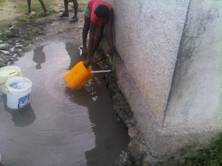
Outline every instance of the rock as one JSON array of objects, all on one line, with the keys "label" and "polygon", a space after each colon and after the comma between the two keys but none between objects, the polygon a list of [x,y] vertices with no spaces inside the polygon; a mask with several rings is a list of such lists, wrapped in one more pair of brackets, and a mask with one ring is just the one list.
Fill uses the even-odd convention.
[{"label": "rock", "polygon": [[[117,162],[116,166],[126,166],[128,161],[129,161],[129,157],[128,152],[122,151],[120,155],[118,163]],[[128,163],[128,165],[129,165],[129,164]]]},{"label": "rock", "polygon": [[129,127],[128,133],[130,137],[136,137],[138,134],[138,129],[137,129],[134,127],[130,128]]},{"label": "rock", "polygon": [[11,56],[15,58],[18,56],[18,55],[16,53]]},{"label": "rock", "polygon": [[150,166],[149,162],[145,160],[144,160],[142,164],[142,166]]},{"label": "rock", "polygon": [[93,96],[92,98],[93,102],[96,102],[98,98],[98,96]]},{"label": "rock", "polygon": [[0,50],[0,52],[6,55],[10,54],[9,51],[4,50]]},{"label": "rock", "polygon": [[16,43],[15,47],[18,48],[22,48],[24,46],[22,44],[18,43]]},{"label": "rock", "polygon": [[15,25],[13,25],[9,27],[9,29],[10,31],[14,29],[15,27]]},{"label": "rock", "polygon": [[6,65],[5,60],[0,57],[0,67],[2,67]]},{"label": "rock", "polygon": [[9,50],[12,52],[16,51],[15,50],[15,47],[13,47]]},{"label": "rock", "polygon": [[11,65],[15,62],[11,61],[10,61],[7,63],[7,65]]},{"label": "rock", "polygon": [[5,43],[1,43],[3,44],[0,44],[0,49],[3,50],[7,50],[9,48],[9,44]]}]

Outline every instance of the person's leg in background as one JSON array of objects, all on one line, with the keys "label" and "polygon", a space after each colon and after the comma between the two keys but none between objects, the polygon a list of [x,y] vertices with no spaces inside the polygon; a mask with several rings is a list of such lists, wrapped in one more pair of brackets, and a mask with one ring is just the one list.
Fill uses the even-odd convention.
[{"label": "person's leg in background", "polygon": [[74,22],[78,21],[78,9],[79,5],[77,0],[72,0],[74,9],[74,16],[73,16],[71,21]]},{"label": "person's leg in background", "polygon": [[31,0],[27,0],[28,8],[28,12],[30,15],[31,11]]},{"label": "person's leg in background", "polygon": [[43,9],[44,13],[45,16],[47,14],[47,10],[45,5],[43,1],[44,0],[39,0],[40,3]]},{"label": "person's leg in background", "polygon": [[65,9],[61,16],[62,17],[69,17],[69,9],[68,8],[69,0],[64,0],[64,7]]}]

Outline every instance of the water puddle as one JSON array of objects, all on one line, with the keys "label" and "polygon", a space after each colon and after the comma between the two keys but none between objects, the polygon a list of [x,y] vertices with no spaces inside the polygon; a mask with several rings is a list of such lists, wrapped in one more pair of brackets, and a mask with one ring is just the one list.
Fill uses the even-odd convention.
[{"label": "water puddle", "polygon": [[0,149],[5,165],[14,166],[59,166],[63,165],[68,166],[111,166],[118,157],[122,150],[126,148],[129,140],[126,129],[117,124],[113,118],[112,111],[112,103],[102,79],[97,78],[92,82],[93,86],[88,86],[84,89],[80,91],[72,92],[66,89],[64,84],[63,77],[65,73],[79,58],[78,50],[78,46],[70,42],[64,42],[59,41],[55,42],[47,42],[27,53],[15,64],[21,67],[24,73],[33,83],[31,105],[20,112],[13,112],[6,109],[1,100],[0,105]]}]

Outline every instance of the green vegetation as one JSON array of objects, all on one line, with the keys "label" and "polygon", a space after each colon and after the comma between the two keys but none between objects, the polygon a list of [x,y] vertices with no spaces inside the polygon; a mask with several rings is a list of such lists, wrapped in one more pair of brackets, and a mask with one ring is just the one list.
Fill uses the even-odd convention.
[{"label": "green vegetation", "polygon": [[89,1],[87,0],[80,0],[80,3],[83,3],[85,4]]},{"label": "green vegetation", "polygon": [[188,152],[185,156],[185,166],[221,166],[222,164],[222,133],[218,138],[211,143],[207,148],[203,148],[198,150],[194,152]]},{"label": "green vegetation", "polygon": [[5,0],[0,0],[0,6],[4,4]]},{"label": "green vegetation", "polygon": [[[16,3],[16,10],[14,14],[14,16],[15,17],[9,18],[13,20],[4,20],[0,21],[0,40],[5,41],[6,41],[11,37],[15,37],[13,36],[17,34],[16,33],[9,30],[9,27],[13,25],[14,25],[15,29],[19,29],[21,27],[26,24],[30,24],[28,25],[34,24],[33,26],[29,26],[33,28],[31,28],[27,27],[27,33],[25,33],[25,39],[28,40],[40,33],[38,26],[34,26],[35,24],[35,22],[37,22],[39,18],[42,18],[43,11],[42,11],[40,3],[36,0],[33,0],[32,7],[32,8],[35,13],[36,14],[30,15],[32,16],[27,15],[27,3],[26,1],[22,1],[14,2],[12,3]],[[46,0],[44,1],[47,7],[49,15],[55,13],[54,6],[58,6],[56,5],[56,1]],[[3,3],[4,1],[5,0],[0,0],[0,5],[5,5],[3,6],[2,7],[3,13],[8,12],[11,10],[11,6],[7,6],[9,5]],[[9,9],[6,7],[10,7]]]},{"label": "green vegetation", "polygon": [[[34,19],[38,18],[43,16],[43,10],[38,0],[33,0],[32,3],[32,11],[36,13],[35,14],[30,16],[26,15],[24,15],[26,12],[27,14],[27,5],[26,1],[24,1],[21,3],[19,3],[18,10],[19,13],[24,13],[22,17],[26,17]],[[55,8],[54,8],[56,5],[55,1],[49,0],[44,0],[44,2],[48,11],[48,13],[49,15],[54,13],[55,12]]]}]

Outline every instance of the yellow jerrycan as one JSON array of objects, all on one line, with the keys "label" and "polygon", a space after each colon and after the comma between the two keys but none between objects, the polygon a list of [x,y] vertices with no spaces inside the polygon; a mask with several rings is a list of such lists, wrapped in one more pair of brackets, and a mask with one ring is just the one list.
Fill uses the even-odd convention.
[{"label": "yellow jerrycan", "polygon": [[78,90],[82,88],[87,82],[88,80],[92,78],[93,74],[91,69],[86,67],[83,61],[81,61],[78,63],[70,70],[65,74],[64,79],[66,86],[67,87],[72,90]]},{"label": "yellow jerrycan", "polygon": [[93,74],[99,74],[108,73],[112,71],[110,70],[106,70],[92,71],[92,69],[86,67],[83,61],[81,61],[78,63],[70,70],[65,74],[64,79],[67,88],[68,88],[72,90],[78,90],[82,89],[89,79],[90,80],[93,76]]}]

